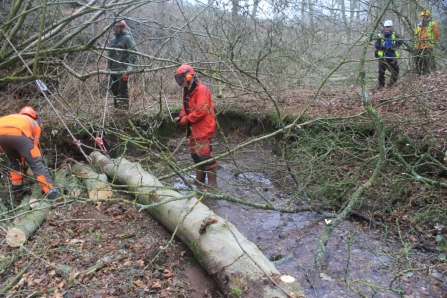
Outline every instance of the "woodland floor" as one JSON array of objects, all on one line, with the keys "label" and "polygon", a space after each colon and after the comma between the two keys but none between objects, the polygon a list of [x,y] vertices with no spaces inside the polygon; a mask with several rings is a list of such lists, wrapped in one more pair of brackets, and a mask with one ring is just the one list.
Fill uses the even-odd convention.
[{"label": "woodland floor", "polygon": [[[107,204],[99,203],[65,202],[58,205],[50,212],[46,221],[23,248],[13,249],[3,241],[0,246],[0,292],[8,297],[210,297],[222,297],[216,284],[201,268],[189,249],[176,239],[171,240],[171,234],[144,212],[140,212],[131,206],[120,203]],[[446,132],[446,93],[447,71],[443,69],[434,74],[414,80],[401,81],[396,87],[383,90],[371,90],[371,103],[380,109],[384,119],[411,118],[413,113],[417,113],[421,102],[430,106],[431,119],[440,140],[444,140]],[[304,106],[310,104],[307,115],[312,117],[319,116],[345,117],[363,112],[358,89],[350,90],[348,85],[345,91],[323,92],[312,102],[313,93],[299,90],[277,95],[278,107],[288,114],[295,115],[302,111]],[[259,113],[272,111],[274,106],[266,102],[260,105],[259,100],[243,99],[238,102],[237,106],[248,113],[255,110]],[[1,229],[2,239],[6,237],[6,231]],[[408,127],[414,134],[416,128]],[[124,194],[123,198],[132,199]]]}]

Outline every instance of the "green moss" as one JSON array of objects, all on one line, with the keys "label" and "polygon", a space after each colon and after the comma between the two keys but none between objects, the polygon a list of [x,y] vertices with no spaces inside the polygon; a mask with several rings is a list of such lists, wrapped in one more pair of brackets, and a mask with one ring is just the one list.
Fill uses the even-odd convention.
[{"label": "green moss", "polygon": [[221,115],[225,116],[232,119],[249,120],[253,119],[254,118],[253,115],[249,114],[248,115],[245,111],[239,110],[224,110],[226,111],[222,111]]},{"label": "green moss", "polygon": [[240,289],[235,288],[231,288],[230,293],[238,297],[241,297],[242,295],[242,290]]},{"label": "green moss", "polygon": [[218,122],[219,128],[225,131],[231,130],[231,131],[246,127],[251,127],[254,120],[253,116],[249,115],[242,111],[233,110],[229,110],[223,112],[217,116],[217,120]]},{"label": "green moss", "polygon": [[201,254],[196,241],[193,241],[192,244],[192,251],[194,255],[194,256],[198,261],[201,265],[203,268],[204,266]]}]

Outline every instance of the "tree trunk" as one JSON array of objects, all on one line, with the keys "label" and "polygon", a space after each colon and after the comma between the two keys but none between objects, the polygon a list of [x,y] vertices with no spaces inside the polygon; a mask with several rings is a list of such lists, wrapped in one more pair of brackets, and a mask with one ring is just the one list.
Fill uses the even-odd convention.
[{"label": "tree trunk", "polygon": [[107,176],[104,174],[99,174],[94,171],[90,166],[84,165],[74,164],[72,167],[73,173],[82,178],[84,183],[88,191],[88,197],[91,199],[104,199],[111,198],[113,195],[112,187],[107,183]]},{"label": "tree trunk", "polygon": [[59,169],[56,173],[56,182],[60,187],[62,192],[66,194],[71,197],[77,197],[81,194],[82,190],[77,180],[76,176],[72,175],[66,167]]},{"label": "tree trunk", "polygon": [[49,201],[44,199],[39,201],[32,211],[24,216],[20,223],[14,226],[7,232],[6,239],[7,244],[13,247],[18,247],[26,242],[32,234],[36,231],[46,218],[46,214],[52,207],[52,203]]},{"label": "tree trunk", "polygon": [[39,184],[34,184],[32,188],[32,193],[24,197],[23,198],[20,204],[16,213],[17,215],[13,222],[14,224],[18,224],[23,220],[26,215],[26,213],[30,211],[30,209],[34,207],[38,201],[42,196],[43,192]]},{"label": "tree trunk", "polygon": [[[154,208],[147,209],[150,214],[172,232],[176,231],[176,236],[182,240],[193,252],[196,258],[208,273],[213,276],[226,296],[261,297],[305,297],[300,285],[296,280],[288,276],[281,276],[275,267],[262,253],[256,245],[245,238],[233,225],[217,215],[194,197],[187,199],[173,201]],[[132,163],[123,158],[111,160],[100,153],[95,151],[90,154],[94,164],[104,171],[113,183],[128,185],[128,189],[135,192],[139,202],[144,205],[163,202],[172,199],[185,197],[183,195],[166,187],[138,164]]]}]

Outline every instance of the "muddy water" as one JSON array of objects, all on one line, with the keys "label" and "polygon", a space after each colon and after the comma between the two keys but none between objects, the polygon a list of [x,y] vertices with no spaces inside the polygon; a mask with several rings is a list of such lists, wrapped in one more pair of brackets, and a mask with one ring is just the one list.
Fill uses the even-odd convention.
[{"label": "muddy water", "polygon": [[[398,241],[398,237],[391,238],[384,236],[383,231],[366,228],[362,222],[344,221],[333,233],[328,243],[325,257],[321,271],[312,270],[318,238],[325,224],[325,218],[313,212],[304,212],[296,214],[287,214],[274,211],[259,210],[242,205],[220,200],[207,199],[203,202],[218,215],[229,220],[251,241],[257,244],[266,256],[275,263],[277,268],[281,273],[290,274],[299,280],[304,287],[307,297],[431,297],[435,298],[447,297],[447,265],[434,267],[428,270],[428,255],[408,247]],[[276,159],[265,149],[257,148],[248,152],[240,153],[235,157],[237,168],[233,159],[220,160],[217,174],[219,189],[221,193],[254,202],[263,202],[263,196],[280,205],[284,204],[288,198],[283,189],[275,184],[269,174],[264,173],[265,166]],[[181,179],[175,178],[172,182],[174,186],[180,188],[185,187]],[[177,156],[180,161],[186,161],[191,158],[185,151]]]}]

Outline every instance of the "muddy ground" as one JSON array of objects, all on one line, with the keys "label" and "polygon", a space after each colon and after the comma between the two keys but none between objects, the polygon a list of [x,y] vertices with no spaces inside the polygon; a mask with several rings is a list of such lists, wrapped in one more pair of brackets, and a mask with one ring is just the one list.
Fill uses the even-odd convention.
[{"label": "muddy ground", "polygon": [[[1,267],[1,293],[8,293],[14,297],[81,297],[222,297],[215,282],[200,267],[189,249],[175,238],[171,240],[171,234],[144,212],[122,203],[84,203],[82,199],[77,202],[58,203],[48,215],[48,219],[23,248],[11,248],[3,241],[0,247]],[[2,239],[5,239],[6,231],[2,229]]]},{"label": "muddy ground", "polygon": [[[223,297],[217,285],[200,267],[187,247],[176,239],[143,211],[136,210],[132,205],[121,202],[122,199],[133,200],[124,192],[116,192],[116,202],[104,203],[92,203],[87,200],[85,194],[76,200],[69,200],[58,202],[54,209],[48,214],[48,218],[24,246],[20,248],[10,248],[4,240],[7,230],[4,226],[1,231],[3,241],[0,246],[0,293],[10,297]],[[372,90],[372,102],[390,119],[411,117],[412,107],[420,100],[430,96],[433,115],[433,125],[440,138],[445,138],[446,132],[444,126],[446,122],[445,83],[447,76],[445,71],[441,71],[435,76],[419,79],[418,85],[413,85],[409,82],[402,82],[400,86],[382,91]],[[281,109],[289,114],[299,113],[306,104],[310,103],[309,115],[339,116],[354,115],[362,111],[358,89],[351,90],[347,87],[345,91],[330,92],[326,91],[316,100],[312,101],[313,92],[305,92],[290,93],[279,97],[278,102]],[[357,295],[351,291],[337,293],[316,291],[313,287],[318,285],[322,288],[329,285],[332,277],[327,275],[319,276],[319,283],[315,284],[304,273],[301,278],[310,297],[348,297],[343,295],[349,293],[351,298]],[[254,109],[259,113],[271,111],[273,106],[268,102],[261,107],[258,100],[244,99],[237,103],[243,111],[249,112]],[[446,287],[442,282],[432,282],[428,297],[445,297]],[[405,101],[394,100],[406,92],[419,93],[420,97]],[[407,295],[412,295],[419,292],[408,290]],[[284,257],[288,252],[284,251],[280,257]],[[273,261],[276,256],[268,255]]]}]

